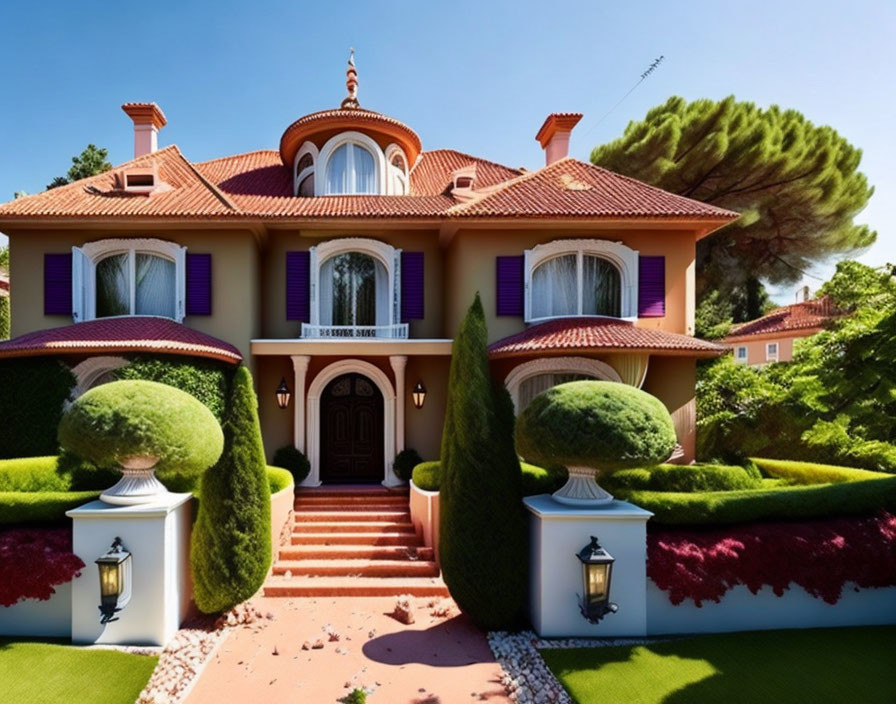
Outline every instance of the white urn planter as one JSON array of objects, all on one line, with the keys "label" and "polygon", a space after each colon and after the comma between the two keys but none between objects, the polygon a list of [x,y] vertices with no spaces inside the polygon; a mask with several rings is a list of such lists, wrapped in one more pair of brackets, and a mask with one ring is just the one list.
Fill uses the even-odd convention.
[{"label": "white urn planter", "polygon": [[596,508],[608,506],[613,503],[615,499],[612,495],[597,484],[595,477],[597,470],[591,467],[581,466],[570,466],[568,469],[569,477],[565,485],[551,495],[553,500],[561,504],[583,508]]},{"label": "white urn planter", "polygon": [[122,458],[120,469],[122,477],[116,484],[102,492],[100,499],[107,504],[116,505],[137,505],[151,503],[165,496],[169,493],[167,489],[155,476],[154,469],[159,460],[158,456],[144,455]]}]

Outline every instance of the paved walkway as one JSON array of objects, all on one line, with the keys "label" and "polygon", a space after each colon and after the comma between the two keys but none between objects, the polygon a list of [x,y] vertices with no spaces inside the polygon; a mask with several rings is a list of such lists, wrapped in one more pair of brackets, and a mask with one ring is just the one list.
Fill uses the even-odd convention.
[{"label": "paved walkway", "polygon": [[[203,672],[187,700],[187,704],[215,704],[241,702],[330,704],[347,695],[355,687],[376,689],[368,698],[369,704],[461,704],[484,701],[494,704],[510,702],[500,682],[501,669],[493,657],[484,635],[454,608],[448,617],[431,617],[428,598],[413,598],[414,625],[403,625],[389,615],[395,603],[394,597],[339,598],[257,598],[252,601],[261,612],[274,614],[272,620],[233,629]],[[303,642],[321,639],[325,646],[318,650],[302,650]],[[329,625],[341,640],[330,641],[324,629]]]}]

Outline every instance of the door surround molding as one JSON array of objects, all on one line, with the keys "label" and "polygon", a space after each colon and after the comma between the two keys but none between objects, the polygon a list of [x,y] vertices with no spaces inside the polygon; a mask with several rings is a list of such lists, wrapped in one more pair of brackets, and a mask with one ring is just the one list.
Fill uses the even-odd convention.
[{"label": "door surround molding", "polygon": [[321,486],[320,471],[321,449],[320,444],[321,424],[321,396],[328,383],[334,379],[345,374],[357,373],[366,377],[377,386],[383,398],[383,423],[384,437],[383,450],[384,460],[382,485],[387,486],[396,486],[402,483],[394,474],[392,467],[395,457],[395,410],[396,400],[394,387],[387,374],[371,363],[362,360],[344,359],[332,363],[319,372],[310,384],[306,399],[307,430],[306,435],[307,454],[311,467],[308,477],[302,482],[300,486],[312,487]]}]

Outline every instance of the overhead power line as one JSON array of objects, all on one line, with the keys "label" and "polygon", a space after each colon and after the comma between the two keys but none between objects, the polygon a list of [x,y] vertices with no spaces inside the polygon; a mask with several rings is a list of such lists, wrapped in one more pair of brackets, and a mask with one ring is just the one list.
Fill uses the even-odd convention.
[{"label": "overhead power line", "polygon": [[661,55],[653,61],[645,71],[641,73],[639,80],[595,123],[582,135],[586,136],[598,126],[633,92],[637,89],[639,85],[643,82],[657,69],[664,59],[664,55]]}]

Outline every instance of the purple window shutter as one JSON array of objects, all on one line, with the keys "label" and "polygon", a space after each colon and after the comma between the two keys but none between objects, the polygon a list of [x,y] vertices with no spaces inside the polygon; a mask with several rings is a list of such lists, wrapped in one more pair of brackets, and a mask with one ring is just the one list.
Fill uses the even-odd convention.
[{"label": "purple window shutter", "polygon": [[44,315],[72,315],[72,253],[64,254],[44,254]]},{"label": "purple window shutter", "polygon": [[310,322],[310,294],[309,290],[310,274],[310,252],[306,251],[286,252],[286,319],[304,322]]},{"label": "purple window shutter", "polygon": [[211,254],[202,254],[186,253],[186,315],[212,315],[212,287]]},{"label": "purple window shutter", "polygon": [[517,256],[497,256],[496,261],[496,284],[497,316],[522,316],[524,312],[523,298],[524,282],[523,270],[524,266],[524,258],[521,254]]},{"label": "purple window shutter", "polygon": [[412,320],[419,320],[424,318],[424,252],[406,252],[402,251],[401,256],[401,318],[403,323]]},{"label": "purple window shutter", "polygon": [[639,256],[639,284],[638,317],[665,317],[665,256]]}]

